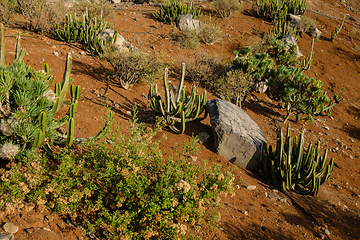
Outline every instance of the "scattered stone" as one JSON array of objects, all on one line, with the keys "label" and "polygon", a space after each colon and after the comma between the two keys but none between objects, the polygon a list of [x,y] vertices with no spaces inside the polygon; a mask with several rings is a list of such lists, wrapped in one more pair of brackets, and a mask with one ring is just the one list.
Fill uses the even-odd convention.
[{"label": "scattered stone", "polygon": [[125,112],[129,115],[131,115],[131,111],[127,111]]},{"label": "scattered stone", "polygon": [[326,126],[325,125],[324,129],[329,130],[330,130],[330,128]]},{"label": "scattered stone", "polygon": [[59,52],[54,52],[53,54],[58,57],[59,56]]},{"label": "scattered stone", "polygon": [[194,156],[190,156],[190,158],[194,161],[195,161],[199,158],[198,157]]},{"label": "scattered stone", "polygon": [[242,109],[228,101],[217,99],[207,101],[206,108],[210,116],[210,122],[213,128],[214,144],[218,155],[223,158],[237,165],[245,168],[249,170],[256,170],[259,165],[261,153],[261,151],[263,144],[266,140],[260,128]]},{"label": "scattered stone", "polygon": [[206,132],[200,132],[197,136],[198,139],[200,144],[206,143],[210,138],[210,135]]},{"label": "scattered stone", "polygon": [[19,227],[14,224],[10,223],[5,223],[3,227],[4,230],[9,233],[16,233],[19,229]]},{"label": "scattered stone", "polygon": [[249,212],[248,214],[248,211],[242,211],[242,213],[246,216],[248,216]]},{"label": "scattered stone", "polygon": [[247,190],[251,190],[251,191],[256,189],[256,186],[254,185],[249,185],[248,187],[247,185]]},{"label": "scattered stone", "polygon": [[85,56],[86,54],[83,50],[82,52],[81,50],[80,55]]},{"label": "scattered stone", "polygon": [[[124,37],[119,34],[117,34],[117,36],[116,41],[114,45],[116,50],[120,51],[121,52],[125,52],[136,51],[136,48],[129,43],[129,42],[124,39]],[[110,42],[114,36],[115,32],[115,30],[111,29],[105,29],[98,34],[98,37],[99,41],[108,39]]]},{"label": "scattered stone", "polygon": [[181,14],[183,15],[178,15],[176,18],[176,26],[182,31],[187,29],[191,30],[195,30],[199,28],[200,26],[200,21],[196,19],[193,19],[193,18],[192,14]]},{"label": "scattered stone", "polygon": [[330,236],[330,231],[327,229],[325,229],[324,232],[327,236]]}]

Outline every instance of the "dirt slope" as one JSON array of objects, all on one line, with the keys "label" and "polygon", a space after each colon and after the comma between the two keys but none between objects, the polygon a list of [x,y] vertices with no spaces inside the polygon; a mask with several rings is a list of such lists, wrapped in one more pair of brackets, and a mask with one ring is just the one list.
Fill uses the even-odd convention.
[{"label": "dirt slope", "polygon": [[[332,115],[316,117],[314,123],[308,124],[290,122],[295,136],[303,126],[306,130],[306,141],[315,144],[320,139],[322,146],[331,150],[329,156],[335,158],[335,168],[330,178],[321,188],[317,197],[309,197],[293,194],[285,195],[275,190],[269,183],[262,181],[258,175],[237,167],[236,172],[236,196],[224,196],[222,200],[224,207],[219,210],[221,214],[220,229],[212,231],[202,231],[200,236],[205,239],[359,239],[360,233],[360,147],[360,126],[359,122],[360,98],[359,88],[360,74],[360,53],[353,50],[356,45],[360,45],[359,37],[355,38],[354,28],[360,31],[360,7],[359,1],[308,0],[308,8],[307,15],[318,21],[318,26],[323,33],[320,40],[315,43],[313,64],[308,74],[323,81],[329,96],[336,94],[343,88],[344,101],[332,110]],[[81,85],[83,98],[93,98],[104,93],[106,87],[105,72],[111,70],[109,65],[86,54],[77,46],[66,44],[47,37],[29,32],[22,28],[15,26],[6,30],[7,59],[13,59],[16,32],[22,32],[22,44],[26,49],[25,61],[34,68],[41,69],[44,63],[49,63],[51,73],[55,76],[54,82],[61,82],[67,52],[72,51],[74,56],[72,75],[76,84]],[[114,18],[110,20],[124,37],[144,50],[150,52],[161,52],[180,66],[179,62],[193,56],[194,50],[184,50],[179,48],[171,38],[172,27],[158,22],[151,18],[151,13],[157,7],[132,5],[128,7],[119,4]],[[133,105],[137,103],[142,118],[149,116],[146,97],[148,90],[147,84],[139,84],[126,91],[113,83],[104,98],[99,98],[93,101],[84,101],[79,104],[77,111],[76,134],[81,137],[92,135],[98,131],[104,105],[109,104],[114,112],[122,130],[125,131]],[[232,52],[240,47],[256,43],[259,33],[269,30],[269,23],[250,14],[252,1],[246,1],[244,14],[239,13],[227,20],[213,17],[224,33],[223,41],[210,47],[202,44],[196,52],[202,52],[223,58],[233,58]],[[86,239],[79,228],[71,226],[58,217],[46,212],[33,211],[16,211],[9,213],[0,212],[0,225],[10,221],[16,223],[20,229],[15,235],[15,239]],[[270,144],[274,144],[276,126],[282,124],[281,120],[284,113],[264,94],[253,94],[242,107],[260,127]],[[183,135],[176,135],[164,129],[167,139],[161,146],[165,152],[171,152],[175,144],[194,134],[205,131],[212,134],[209,118],[199,123],[190,123]],[[200,159],[204,159],[227,166],[228,162],[218,157],[214,152],[211,139],[196,156]],[[350,15],[335,42],[329,41],[330,33],[340,24],[342,16],[346,13]],[[306,54],[310,50],[311,38],[303,35],[299,41],[300,51]],[[209,3],[201,3],[205,6],[203,20],[207,20],[210,12]],[[253,191],[247,186],[257,186]],[[54,52],[60,53],[57,57]]]}]

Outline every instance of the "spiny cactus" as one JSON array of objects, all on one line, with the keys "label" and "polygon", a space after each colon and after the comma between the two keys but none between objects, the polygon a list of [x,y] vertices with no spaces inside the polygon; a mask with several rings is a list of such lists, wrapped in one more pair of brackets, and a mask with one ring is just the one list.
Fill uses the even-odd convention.
[{"label": "spiny cactus", "polygon": [[178,15],[187,14],[192,14],[193,18],[198,18],[202,15],[201,13],[201,9],[197,10],[196,9],[192,1],[190,5],[185,4],[181,1],[171,0],[170,1],[166,6],[161,5],[160,10],[152,14],[154,18],[160,21],[162,21],[168,24],[175,22],[176,18]]},{"label": "spiny cactus", "polygon": [[306,71],[310,69],[312,61],[313,52],[314,42],[314,38],[312,41],[311,49],[308,57],[306,58],[301,58],[300,62],[302,70],[306,70]]},{"label": "spiny cactus", "polygon": [[[177,133],[183,133],[185,130],[185,126],[186,122],[192,121],[197,119],[201,113],[205,110],[205,106],[207,98],[206,95],[206,91],[201,95],[197,95],[198,91],[194,85],[193,85],[190,96],[186,96],[185,91],[185,87],[183,86],[185,74],[185,63],[182,63],[181,74],[179,85],[175,94],[169,89],[168,82],[168,68],[165,69],[164,78],[164,84],[165,98],[163,102],[161,96],[158,92],[157,84],[150,85],[149,96],[150,106],[153,111],[160,115],[164,117],[171,130]],[[181,123],[181,128],[179,129],[175,127],[175,123]]]},{"label": "spiny cactus", "polygon": [[281,127],[278,127],[276,145],[276,149],[273,149],[270,144],[269,149],[266,142],[264,143],[260,169],[259,171],[262,177],[266,179],[271,179],[274,185],[278,188],[284,190],[289,190],[297,192],[301,194],[313,195],[313,196],[318,194],[319,187],[329,178],[333,170],[334,164],[334,158],[331,158],[328,164],[326,166],[326,162],[328,150],[326,149],[322,156],[320,152],[320,141],[317,142],[316,148],[313,148],[310,144],[306,152],[304,148],[304,138],[305,130],[302,130],[299,137],[299,142],[296,136],[292,141],[290,134],[290,126],[288,126],[285,138],[283,140],[283,133]]},{"label": "spiny cactus", "polygon": [[345,21],[345,19],[346,15],[349,15],[347,14],[344,14],[342,21],[342,22],[339,28],[335,27],[334,33],[331,33],[331,40],[333,43],[336,37],[339,33],[342,28]]},{"label": "spiny cactus", "polygon": [[[71,66],[71,53],[67,55],[65,70],[62,83],[55,84],[55,93],[49,89],[51,83],[53,79],[49,72],[49,67],[46,63],[43,71],[35,71],[22,60],[25,52],[20,46],[20,35],[18,35],[15,49],[15,59],[13,63],[8,66],[4,64],[0,64],[0,115],[1,119],[0,128],[0,144],[3,145],[9,143],[19,147],[19,149],[35,149],[43,147],[49,154],[53,154],[50,146],[55,144],[71,146],[73,144],[78,144],[86,141],[95,140],[103,136],[109,127],[113,119],[113,113],[108,112],[107,121],[103,129],[96,135],[90,138],[74,138],[74,131],[75,112],[80,94],[80,86],[69,86],[73,79],[70,78]],[[59,111],[65,101],[65,95],[71,89],[71,95],[70,108],[67,114],[61,119],[54,118],[55,113]],[[68,132],[64,135],[60,134],[57,129],[65,125],[68,122]],[[1,29],[1,52],[5,51],[3,29]],[[13,154],[7,154],[0,151],[0,157],[14,157]]]},{"label": "spiny cactus", "polygon": [[76,12],[72,15],[67,15],[63,26],[57,25],[54,26],[53,35],[59,38],[60,40],[68,42],[78,42],[82,44],[85,51],[88,51],[91,55],[100,57],[106,47],[116,42],[117,34],[116,29],[114,35],[113,39],[99,40],[97,35],[102,31],[106,29],[111,28],[111,25],[104,20],[101,12],[100,16],[98,17],[94,15],[89,15],[87,7],[81,18],[77,17]]}]

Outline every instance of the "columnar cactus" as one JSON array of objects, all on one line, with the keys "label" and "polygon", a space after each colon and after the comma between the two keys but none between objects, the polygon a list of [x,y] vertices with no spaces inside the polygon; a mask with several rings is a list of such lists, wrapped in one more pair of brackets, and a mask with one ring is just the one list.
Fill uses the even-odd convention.
[{"label": "columnar cactus", "polygon": [[[49,88],[53,78],[50,74],[48,65],[46,63],[43,71],[35,71],[22,60],[25,50],[20,49],[20,35],[18,35],[16,43],[15,58],[14,62],[8,66],[1,59],[0,70],[0,145],[12,143],[15,146],[20,146],[19,149],[35,149],[43,147],[49,154],[53,154],[51,149],[51,145],[58,144],[70,146],[73,144],[79,144],[86,141],[95,140],[103,136],[109,127],[113,119],[113,113],[108,112],[107,121],[103,129],[95,136],[88,138],[74,138],[74,131],[75,112],[80,95],[80,86],[69,86],[73,80],[70,78],[71,66],[71,53],[67,55],[65,70],[62,83],[55,84],[55,93]],[[55,113],[59,111],[65,102],[65,97],[70,88],[71,94],[70,108],[67,114],[61,119],[54,118]],[[64,135],[60,134],[57,129],[66,124],[68,122],[68,132]],[[5,52],[3,29],[1,29],[1,52]],[[14,155],[5,153],[0,150],[0,157],[14,157]]]},{"label": "columnar cactus", "polygon": [[320,154],[320,141],[317,142],[316,149],[309,145],[307,151],[304,150],[304,130],[301,131],[298,142],[296,137],[292,140],[290,136],[290,126],[288,126],[284,141],[281,127],[278,128],[276,144],[276,148],[274,152],[271,145],[268,147],[266,142],[264,143],[261,164],[260,173],[263,178],[269,178],[277,188],[284,190],[292,190],[302,194],[313,195],[317,195],[319,188],[330,176],[333,170],[334,162],[334,158],[331,158],[329,163],[326,166],[326,162],[328,150],[326,149],[323,155]]},{"label": "columnar cactus", "polygon": [[[177,133],[183,133],[185,130],[185,126],[186,122],[192,121],[197,119],[201,113],[205,110],[205,106],[207,98],[206,95],[206,91],[201,95],[197,95],[198,91],[194,85],[193,85],[190,96],[186,96],[185,91],[185,87],[183,86],[185,75],[185,63],[182,63],[181,75],[178,88],[176,93],[174,95],[173,91],[169,90],[168,81],[168,68],[165,69],[164,78],[164,84],[165,98],[162,102],[162,96],[158,93],[158,89],[156,84],[150,85],[149,96],[150,106],[153,111],[160,115],[164,117],[171,130]],[[176,128],[174,123],[181,123],[181,129]]]}]

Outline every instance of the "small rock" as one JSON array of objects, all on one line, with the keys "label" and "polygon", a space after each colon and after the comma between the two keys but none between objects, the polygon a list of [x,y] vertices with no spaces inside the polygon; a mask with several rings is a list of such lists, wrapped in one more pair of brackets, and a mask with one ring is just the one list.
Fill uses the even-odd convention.
[{"label": "small rock", "polygon": [[83,51],[81,51],[80,54],[81,55],[85,56],[87,54]]},{"label": "small rock", "polygon": [[249,212],[248,214],[248,211],[242,211],[242,213],[246,216],[248,216]]},{"label": "small rock", "polygon": [[327,229],[325,229],[324,232],[327,236],[330,236],[330,231]]},{"label": "small rock", "polygon": [[59,56],[59,52],[55,52],[53,53],[55,56]]},{"label": "small rock", "polygon": [[330,128],[326,126],[324,127],[326,130],[330,130]]},{"label": "small rock", "polygon": [[125,112],[129,115],[131,115],[131,111],[127,111]]},{"label": "small rock", "polygon": [[256,188],[256,186],[254,185],[249,185],[248,187],[247,185],[247,190],[255,190]]},{"label": "small rock", "polygon": [[3,225],[3,229],[7,232],[13,234],[17,232],[19,228],[19,227],[11,223],[6,223]]},{"label": "small rock", "polygon": [[194,156],[190,156],[190,158],[194,161],[195,161],[199,158],[198,157]]},{"label": "small rock", "polygon": [[200,144],[206,143],[210,138],[210,135],[206,132],[202,132],[198,134],[197,137],[199,141]]}]

